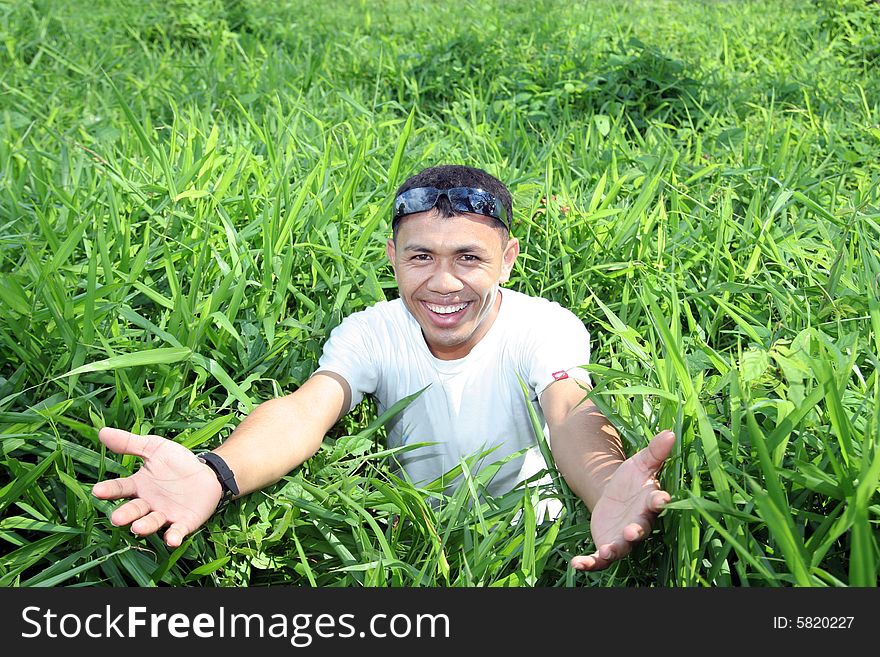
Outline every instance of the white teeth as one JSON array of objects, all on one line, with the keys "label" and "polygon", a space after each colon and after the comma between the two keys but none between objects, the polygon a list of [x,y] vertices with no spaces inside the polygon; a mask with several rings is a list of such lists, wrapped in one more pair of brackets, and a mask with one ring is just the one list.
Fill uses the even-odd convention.
[{"label": "white teeth", "polygon": [[433,312],[440,314],[449,314],[457,312],[465,308],[469,304],[465,303],[454,305],[441,305],[427,304],[426,302],[426,306]]}]

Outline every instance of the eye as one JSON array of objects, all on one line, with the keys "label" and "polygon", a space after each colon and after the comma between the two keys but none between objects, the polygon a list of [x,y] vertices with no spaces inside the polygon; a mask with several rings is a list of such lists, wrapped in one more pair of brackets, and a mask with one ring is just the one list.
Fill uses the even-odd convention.
[{"label": "eye", "polygon": [[479,262],[480,258],[474,255],[470,254],[464,254],[460,256],[461,260],[468,263],[472,263]]},{"label": "eye", "polygon": [[416,261],[428,261],[431,257],[427,254],[421,253],[414,255],[411,259],[411,260]]}]

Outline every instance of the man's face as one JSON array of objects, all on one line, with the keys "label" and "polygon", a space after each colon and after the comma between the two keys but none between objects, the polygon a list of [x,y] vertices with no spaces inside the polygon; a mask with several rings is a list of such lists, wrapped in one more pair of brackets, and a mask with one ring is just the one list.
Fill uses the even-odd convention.
[{"label": "man's face", "polygon": [[399,222],[396,243],[389,239],[385,250],[393,267],[401,298],[420,326],[429,349],[438,359],[451,360],[465,357],[490,328],[500,308],[501,298],[497,293],[499,284],[507,281],[519,250],[517,239],[502,239],[494,219],[475,214],[464,214],[444,218],[435,210],[406,216]]}]

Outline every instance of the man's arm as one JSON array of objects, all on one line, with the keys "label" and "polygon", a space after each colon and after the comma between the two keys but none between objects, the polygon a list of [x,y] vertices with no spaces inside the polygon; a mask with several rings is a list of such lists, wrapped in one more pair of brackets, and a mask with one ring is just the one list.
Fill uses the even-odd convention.
[{"label": "man's arm", "polygon": [[617,432],[611,424],[591,401],[584,401],[587,391],[577,379],[570,378],[552,383],[542,394],[540,402],[550,433],[551,450],[558,469],[570,487],[591,511],[595,507],[607,483],[619,466],[626,458]]},{"label": "man's arm", "polygon": [[329,372],[319,372],[311,377],[296,392],[263,403],[244,419],[226,441],[213,451],[224,459],[235,474],[241,495],[255,491],[275,482],[316,453],[328,431],[347,411],[351,396],[347,382],[337,375]]},{"label": "man's arm", "polygon": [[591,534],[597,550],[591,555],[574,556],[571,563],[577,570],[597,570],[605,568],[630,553],[634,544],[648,536],[657,515],[670,499],[669,494],[661,489],[656,476],[671,451],[676,437],[671,431],[659,432],[648,445],[625,461],[619,435],[593,404],[583,400],[587,392],[574,380],[568,379],[552,383],[541,396],[541,403],[550,431],[551,448],[558,468],[572,489],[591,510]]},{"label": "man's arm", "polygon": [[[131,525],[132,532],[141,535],[151,534],[169,525],[164,537],[169,546],[176,547],[212,515],[223,493],[213,469],[198,460],[193,453],[178,443],[156,436],[139,436],[123,430],[108,427],[99,431],[99,438],[115,453],[137,455],[143,459],[142,467],[132,476],[98,482],[93,488],[93,494],[100,499],[130,499],[111,513],[111,522],[118,526]],[[265,402],[256,408],[215,452],[223,458],[234,474],[241,494],[246,494],[273,483],[318,451],[325,434],[349,408],[350,390],[345,380],[332,373],[321,373],[313,376],[292,394]]]}]

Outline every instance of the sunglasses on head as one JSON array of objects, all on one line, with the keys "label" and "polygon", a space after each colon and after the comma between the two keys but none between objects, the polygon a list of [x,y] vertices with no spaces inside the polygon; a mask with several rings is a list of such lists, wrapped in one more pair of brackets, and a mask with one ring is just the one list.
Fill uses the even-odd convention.
[{"label": "sunglasses on head", "polygon": [[447,189],[440,189],[433,187],[420,187],[408,190],[398,195],[394,201],[393,216],[392,220],[395,224],[400,218],[412,214],[428,211],[434,208],[441,196],[446,196],[453,210],[460,213],[473,213],[494,218],[500,221],[510,231],[510,220],[502,204],[494,195],[479,188],[463,187],[458,187]]}]

